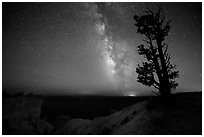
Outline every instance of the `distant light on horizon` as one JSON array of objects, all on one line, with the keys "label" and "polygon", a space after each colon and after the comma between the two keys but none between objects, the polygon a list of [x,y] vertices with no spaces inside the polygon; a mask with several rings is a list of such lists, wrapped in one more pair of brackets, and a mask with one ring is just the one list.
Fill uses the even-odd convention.
[{"label": "distant light on horizon", "polygon": [[137,95],[134,93],[127,93],[129,94],[125,94],[124,96],[128,96],[133,97]]}]

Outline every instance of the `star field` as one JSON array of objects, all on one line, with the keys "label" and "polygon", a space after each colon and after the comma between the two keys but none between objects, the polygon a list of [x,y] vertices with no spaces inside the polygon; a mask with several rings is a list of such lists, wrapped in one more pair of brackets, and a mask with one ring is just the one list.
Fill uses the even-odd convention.
[{"label": "star field", "polygon": [[202,3],[8,3],[4,2],[2,5],[2,18],[3,26],[2,31],[3,35],[2,42],[2,59],[3,89],[20,90],[42,94],[95,94],[103,92],[103,94],[125,94],[129,92],[136,95],[143,94],[149,94],[152,89],[144,86],[136,82],[137,75],[135,71],[136,66],[144,60],[143,57],[139,56],[136,51],[139,44],[143,42],[144,37],[136,33],[133,16],[136,14],[140,15],[144,14],[144,10],[147,6],[151,8],[155,8],[155,4],[160,4],[163,8],[167,19],[171,19],[172,23],[170,33],[165,42],[169,44],[169,51],[171,55],[171,63],[176,64],[180,74],[178,91],[188,91],[201,90],[202,84],[202,16]]}]

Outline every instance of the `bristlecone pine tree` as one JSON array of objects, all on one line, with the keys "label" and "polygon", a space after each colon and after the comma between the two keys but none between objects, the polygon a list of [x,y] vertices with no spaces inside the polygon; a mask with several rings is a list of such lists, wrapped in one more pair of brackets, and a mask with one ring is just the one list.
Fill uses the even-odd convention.
[{"label": "bristlecone pine tree", "polygon": [[174,71],[176,66],[171,64],[170,61],[170,55],[171,54],[167,53],[168,47],[169,46],[165,43],[164,42],[165,38],[169,33],[171,20],[165,21],[165,18],[164,13],[162,8],[158,6],[158,11],[155,13],[151,10],[148,7],[146,11],[145,10],[146,15],[139,16],[135,15],[134,18],[136,22],[135,26],[137,27],[137,33],[139,33],[145,36],[144,40],[145,44],[146,45],[142,44],[138,46],[138,51],[139,55],[143,55],[146,59],[146,62],[142,62],[142,65],[138,65],[137,69],[136,67],[136,71],[138,74],[137,81],[147,86],[152,86],[158,89],[159,90],[158,94],[156,91],[156,94],[163,96],[167,96],[171,95],[171,91],[176,90],[174,89],[178,86],[178,82],[177,84],[174,79],[179,77],[178,76],[178,71]]}]

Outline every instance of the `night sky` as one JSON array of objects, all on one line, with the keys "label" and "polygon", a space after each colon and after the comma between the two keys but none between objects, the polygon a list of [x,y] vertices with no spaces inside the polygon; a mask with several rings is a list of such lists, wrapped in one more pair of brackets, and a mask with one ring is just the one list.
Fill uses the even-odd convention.
[{"label": "night sky", "polygon": [[87,94],[122,95],[130,94],[139,95],[148,93],[151,94],[152,88],[146,87],[136,81],[137,77],[135,70],[137,64],[145,60],[137,54],[137,46],[143,42],[144,37],[136,33],[135,22],[133,18],[135,14],[140,15],[144,14],[144,10],[147,6],[154,9],[157,4],[162,6],[164,10],[166,19],[172,19],[172,24],[170,33],[165,42],[169,44],[169,52],[171,55],[171,62],[177,65],[177,68],[180,72],[180,78],[176,81],[180,84],[176,91],[197,91],[202,89],[202,3],[6,3],[4,1],[2,11],[3,24],[2,27],[2,61],[3,89],[14,90],[19,90],[41,94],[60,94],[64,95],[75,94]]}]

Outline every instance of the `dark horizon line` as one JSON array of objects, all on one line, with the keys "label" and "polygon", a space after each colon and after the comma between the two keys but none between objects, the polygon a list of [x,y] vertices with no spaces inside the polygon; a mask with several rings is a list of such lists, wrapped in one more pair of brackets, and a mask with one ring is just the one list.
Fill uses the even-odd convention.
[{"label": "dark horizon line", "polygon": [[[103,90],[99,90],[99,93],[79,93],[75,92],[80,90],[74,90],[68,89],[67,91],[72,91],[72,93],[54,93],[47,93],[41,94],[39,89],[37,94],[36,91],[27,91],[24,89],[14,89],[2,88],[2,94],[5,91],[12,95],[18,94],[19,93],[23,93],[25,95],[30,95],[28,94],[37,95],[50,97],[54,96],[63,97],[68,96],[66,97],[77,96],[95,96],[114,97],[140,97],[151,96],[155,96],[155,94],[150,90],[145,90],[144,92],[140,92],[140,94],[136,94],[133,96],[124,93],[128,93],[129,92],[110,93],[108,91],[118,91],[116,90],[105,90],[106,92],[104,93],[102,92]],[[189,90],[182,88],[184,89],[179,89],[171,92],[173,93],[171,94],[184,93],[201,92],[202,92],[202,88],[201,90],[193,90],[187,89]],[[52,91],[64,91],[66,90],[50,90]],[[130,90],[134,92],[135,91],[139,91],[137,90]],[[42,89],[42,91],[46,91],[44,90]],[[49,90],[45,90],[48,91],[50,91]],[[122,91],[121,89],[120,91]],[[73,93],[74,92],[76,93]]]}]

